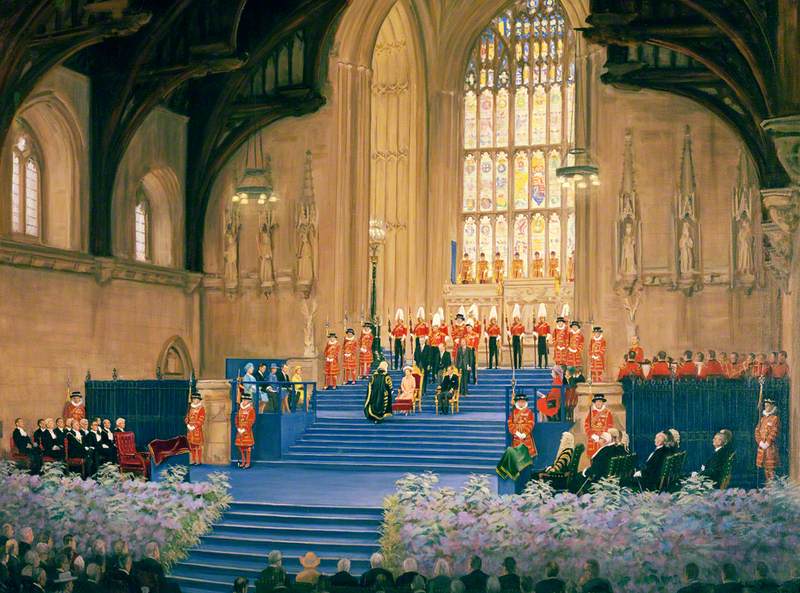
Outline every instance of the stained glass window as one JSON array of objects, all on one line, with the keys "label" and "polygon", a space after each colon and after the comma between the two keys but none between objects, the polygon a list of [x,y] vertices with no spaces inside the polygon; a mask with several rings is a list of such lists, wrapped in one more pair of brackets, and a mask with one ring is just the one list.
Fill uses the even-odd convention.
[{"label": "stained glass window", "polygon": [[499,251],[509,273],[515,250],[523,257],[525,274],[529,275],[534,251],[540,251],[544,276],[548,276],[550,261],[557,262],[558,271],[566,270],[575,249],[574,196],[569,188],[562,188],[555,173],[573,142],[575,83],[575,35],[566,20],[563,8],[558,0],[518,0],[513,6],[499,14],[478,37],[466,66],[464,90],[462,220],[461,247],[474,261],[482,250],[490,262]]},{"label": "stained glass window", "polygon": [[140,190],[135,208],[134,219],[134,256],[137,261],[149,262],[150,256],[150,251],[149,247],[150,239],[150,211],[149,204],[141,189]]},{"label": "stained glass window", "polygon": [[38,238],[41,234],[41,171],[37,148],[26,134],[19,134],[12,148],[11,201],[11,224],[12,232],[19,233]]}]

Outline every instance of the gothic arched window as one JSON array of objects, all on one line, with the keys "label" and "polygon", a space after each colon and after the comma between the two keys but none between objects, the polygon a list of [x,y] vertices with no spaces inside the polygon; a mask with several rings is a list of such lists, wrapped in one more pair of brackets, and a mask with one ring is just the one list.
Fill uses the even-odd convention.
[{"label": "gothic arched window", "polygon": [[26,134],[19,134],[12,148],[11,205],[11,220],[12,232],[39,238],[41,234],[41,170],[37,147],[33,143],[30,136]]},{"label": "gothic arched window", "polygon": [[151,239],[151,217],[150,206],[144,191],[140,189],[137,195],[134,217],[134,256],[137,261],[147,262],[151,260],[151,251],[150,247]]},{"label": "gothic arched window", "polygon": [[490,262],[498,251],[505,261],[507,274],[515,252],[524,260],[524,275],[530,275],[530,265],[538,252],[543,261],[543,275],[558,275],[565,281],[572,281],[563,272],[565,263],[574,257],[574,196],[570,187],[562,186],[555,173],[573,143],[575,79],[575,35],[568,25],[563,8],[557,0],[518,0],[512,7],[495,17],[477,39],[466,68],[464,94],[464,150],[461,216],[461,248],[474,262],[482,251]]}]

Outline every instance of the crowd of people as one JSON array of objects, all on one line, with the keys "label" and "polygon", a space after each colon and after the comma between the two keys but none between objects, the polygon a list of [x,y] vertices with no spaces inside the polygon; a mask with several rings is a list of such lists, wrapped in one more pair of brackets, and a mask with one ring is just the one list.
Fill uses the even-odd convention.
[{"label": "crowd of people", "polygon": [[[610,593],[615,590],[610,581],[603,576],[599,562],[591,558],[585,560],[580,574],[576,579],[565,578],[557,561],[549,560],[540,575],[521,575],[514,557],[505,557],[499,574],[491,575],[483,571],[483,562],[479,556],[472,556],[465,566],[466,572],[461,576],[455,576],[454,566],[445,558],[436,559],[432,572],[426,576],[420,573],[417,560],[412,557],[406,558],[396,576],[385,568],[383,555],[375,552],[370,559],[370,568],[361,575],[351,574],[351,559],[343,558],[338,561],[336,574],[323,576],[318,569],[320,561],[316,554],[309,552],[299,559],[302,569],[292,578],[283,566],[281,552],[273,551],[268,554],[267,566],[260,574],[254,584],[257,593],[283,593],[293,590],[312,591],[320,593],[352,592],[413,593]],[[763,561],[756,564],[751,575],[741,574],[735,565],[727,563],[703,576],[697,564],[690,562],[685,567],[681,585],[674,588],[677,593],[800,593],[800,573],[796,573],[792,579],[781,583],[771,577],[769,568]],[[233,584],[233,593],[246,593],[253,584],[246,577],[237,577]]]},{"label": "crowd of people", "polygon": [[272,363],[268,366],[265,362],[261,362],[257,365],[249,361],[244,368],[244,374],[238,380],[240,394],[248,394],[251,400],[258,401],[259,413],[274,412],[289,413],[309,408],[303,384],[302,370],[300,366],[296,366],[292,369],[285,363],[279,367],[278,363]]},{"label": "crowd of people", "polygon": [[37,420],[37,428],[29,435],[23,418],[15,418],[15,427],[12,433],[12,440],[15,450],[11,453],[20,458],[27,458],[31,473],[39,473],[44,462],[63,462],[69,460],[83,460],[84,475],[93,475],[100,464],[117,462],[117,450],[114,437],[115,433],[126,432],[126,422],[124,418],[117,418],[113,427],[110,419],[92,418],[67,416],[55,418],[41,418]]},{"label": "crowd of people", "polygon": [[788,377],[787,351],[776,351],[769,353],[759,353],[717,352],[713,350],[694,352],[688,349],[676,360],[663,351],[659,351],[652,359],[646,359],[638,341],[635,337],[630,349],[625,356],[617,375],[617,379],[634,378],[645,380],[670,379],[729,379],[734,380],[750,378],[755,379],[784,379]]},{"label": "crowd of people", "polygon": [[[49,532],[34,533],[31,527],[22,527],[18,531],[9,523],[2,525],[0,536],[0,593],[151,593],[180,593],[180,587],[166,577],[160,558],[160,550],[156,541],[146,544],[143,557],[134,559],[125,540],[108,542],[100,536],[92,542],[79,542],[75,536],[66,534],[57,543]],[[79,554],[78,549],[91,550],[84,554]]]}]

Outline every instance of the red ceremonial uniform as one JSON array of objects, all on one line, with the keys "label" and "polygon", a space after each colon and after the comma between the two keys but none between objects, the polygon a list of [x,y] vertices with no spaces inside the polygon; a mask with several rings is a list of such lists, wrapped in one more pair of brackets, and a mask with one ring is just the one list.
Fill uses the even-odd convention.
[{"label": "red ceremonial uniform", "polygon": [[368,376],[370,372],[370,368],[373,359],[372,352],[373,336],[371,332],[366,333],[362,332],[360,339],[359,362],[362,376]]},{"label": "red ceremonial uniform", "polygon": [[724,370],[721,363],[715,359],[713,359],[706,362],[702,367],[699,373],[699,379],[705,379],[711,377],[718,377],[724,375]]},{"label": "red ceremonial uniform", "polygon": [[431,332],[430,337],[428,344],[432,347],[438,348],[439,345],[443,343],[447,334],[446,329],[441,326],[434,326]]},{"label": "red ceremonial uniform", "polygon": [[676,371],[676,378],[696,378],[697,374],[697,367],[694,362],[690,361],[685,361],[679,365]]},{"label": "red ceremonial uniform", "polygon": [[755,378],[769,377],[771,369],[769,364],[765,362],[755,361],[750,368],[750,375]]},{"label": "red ceremonial uniform", "polygon": [[635,352],[635,362],[640,363],[644,362],[644,351],[641,346],[637,345],[637,346],[629,348],[628,352],[632,351]]},{"label": "red ceremonial uniform", "polygon": [[466,333],[466,325],[454,325],[451,333],[453,341],[453,345],[452,360],[455,361],[456,360],[458,348],[460,347],[461,340],[465,337]]},{"label": "red ceremonial uniform", "polygon": [[430,332],[430,329],[428,325],[425,321],[421,321],[423,322],[419,322],[414,326],[413,331],[414,336],[417,338],[424,336],[428,336]]},{"label": "red ceremonial uniform", "polygon": [[621,366],[619,371],[617,380],[619,381],[626,377],[630,376],[640,378],[644,378],[642,370],[641,365],[633,361],[628,361]]},{"label": "red ceremonial uniform", "polygon": [[593,405],[587,415],[584,422],[584,428],[586,436],[586,451],[590,460],[600,447],[601,443],[592,438],[593,434],[599,436],[614,426],[613,417],[609,409],[605,405],[602,409],[598,410]]},{"label": "red ceremonial uniform", "polygon": [[357,339],[354,337],[346,337],[344,341],[343,352],[344,381],[347,382],[356,381],[357,376],[359,344]]},{"label": "red ceremonial uniform", "polygon": [[601,382],[603,378],[605,363],[606,341],[603,337],[597,338],[593,336],[590,341],[590,367],[591,377],[593,382]]},{"label": "red ceremonial uniform", "polygon": [[325,363],[325,381],[326,387],[336,387],[338,376],[340,369],[339,359],[341,348],[341,344],[337,341],[327,343],[324,351]]},{"label": "red ceremonial uniform", "polygon": [[65,405],[63,410],[62,417],[66,420],[67,418],[71,418],[79,422],[86,417],[86,411],[85,406],[83,402],[75,406],[70,400]]},{"label": "red ceremonial uniform", "polygon": [[408,331],[407,327],[403,324],[396,324],[391,333],[393,337],[401,339],[408,335]]},{"label": "red ceremonial uniform", "polygon": [[[202,447],[204,443],[204,434],[203,430],[206,414],[204,406],[202,405],[196,407],[190,406],[184,421],[187,426],[187,441],[191,447]],[[192,427],[190,430],[188,427]]]},{"label": "red ceremonial uniform", "polygon": [[252,405],[244,406],[240,405],[239,409],[237,412],[235,423],[237,430],[237,434],[235,438],[235,445],[238,447],[252,447],[254,444],[254,437],[252,428],[255,422],[256,414]]},{"label": "red ceremonial uniform", "polygon": [[[755,439],[757,446],[756,467],[763,468],[767,479],[773,479],[775,470],[779,463],[779,455],[776,442],[779,434],[780,424],[779,418],[774,414],[762,415],[755,430]],[[761,447],[761,443],[766,443],[766,448]]]},{"label": "red ceremonial uniform", "polygon": [[489,337],[499,337],[501,334],[501,330],[500,326],[493,322],[490,322],[486,329],[486,332]]},{"label": "red ceremonial uniform", "polygon": [[584,337],[579,328],[577,331],[569,330],[569,344],[567,349],[566,366],[580,366],[582,361],[582,354],[584,346]]},{"label": "red ceremonial uniform", "polygon": [[726,377],[730,379],[737,379],[741,378],[744,373],[745,368],[742,364],[729,362],[724,365],[724,372]]},{"label": "red ceremonial uniform", "polygon": [[562,329],[557,326],[553,329],[554,358],[556,364],[563,366],[567,366],[567,351],[569,344],[569,331],[565,325]]},{"label": "red ceremonial uniform", "polygon": [[772,365],[771,370],[771,374],[773,378],[785,378],[788,374],[788,364],[779,362]]},{"label": "red ceremonial uniform", "polygon": [[[533,412],[527,407],[521,410],[514,406],[509,414],[508,425],[508,429],[512,436],[512,447],[516,447],[523,443],[527,448],[531,457],[537,456],[537,450],[532,435],[535,421]],[[525,434],[524,438],[517,437],[517,432]]]},{"label": "red ceremonial uniform", "polygon": [[514,322],[509,330],[512,336],[521,336],[525,331],[524,325],[520,322]]},{"label": "red ceremonial uniform", "polygon": [[480,343],[480,339],[481,333],[477,330],[473,329],[472,331],[468,331],[465,336],[466,342],[467,347],[477,351]]},{"label": "red ceremonial uniform", "polygon": [[547,336],[550,332],[550,327],[548,323],[544,321],[542,321],[535,324],[534,329],[535,333],[539,336]]},{"label": "red ceremonial uniform", "polygon": [[654,361],[651,367],[647,378],[650,379],[665,377],[670,377],[671,373],[669,365],[666,361]]}]

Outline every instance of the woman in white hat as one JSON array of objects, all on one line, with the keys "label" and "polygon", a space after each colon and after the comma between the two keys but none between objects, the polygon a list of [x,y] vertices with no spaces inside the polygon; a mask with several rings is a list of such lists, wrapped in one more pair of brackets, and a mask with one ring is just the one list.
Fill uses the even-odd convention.
[{"label": "woman in white hat", "polygon": [[416,388],[416,380],[412,373],[412,367],[408,366],[403,368],[404,376],[401,382],[399,395],[392,407],[394,411],[402,412],[406,415],[413,410],[413,405]]}]

